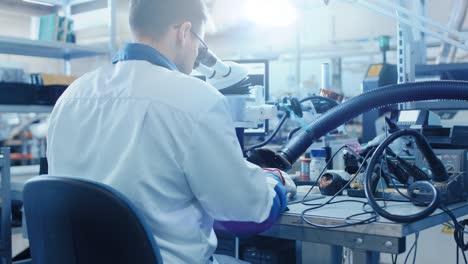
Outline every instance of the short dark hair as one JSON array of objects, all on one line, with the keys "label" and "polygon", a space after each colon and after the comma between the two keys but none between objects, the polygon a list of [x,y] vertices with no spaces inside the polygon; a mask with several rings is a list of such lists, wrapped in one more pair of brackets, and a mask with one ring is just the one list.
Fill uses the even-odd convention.
[{"label": "short dark hair", "polygon": [[196,30],[200,29],[203,24],[207,19],[207,9],[204,0],[130,0],[130,8],[129,23],[133,35],[137,37],[150,37],[153,39],[157,39],[166,33],[171,25],[189,21]]}]

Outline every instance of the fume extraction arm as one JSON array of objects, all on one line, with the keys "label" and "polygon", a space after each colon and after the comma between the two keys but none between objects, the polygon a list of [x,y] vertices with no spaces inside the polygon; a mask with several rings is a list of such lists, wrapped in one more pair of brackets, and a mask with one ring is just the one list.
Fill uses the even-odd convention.
[{"label": "fume extraction arm", "polygon": [[385,86],[362,94],[351,99],[335,107],[307,125],[307,127],[299,132],[276,153],[267,149],[258,149],[252,152],[248,159],[252,162],[264,167],[274,167],[286,171],[290,169],[292,165],[312,144],[323,136],[337,128],[341,125],[365,112],[375,109],[394,104],[417,101],[434,100],[463,100],[468,101],[468,82],[460,81],[427,81],[425,82],[409,83]]}]

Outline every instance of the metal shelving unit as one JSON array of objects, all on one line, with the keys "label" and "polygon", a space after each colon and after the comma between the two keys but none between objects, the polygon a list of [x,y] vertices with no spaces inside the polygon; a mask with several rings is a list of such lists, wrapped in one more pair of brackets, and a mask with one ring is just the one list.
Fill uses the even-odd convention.
[{"label": "metal shelving unit", "polygon": [[11,254],[12,250],[11,245],[11,199],[10,164],[10,149],[4,147],[0,149],[0,160],[1,182],[1,206],[0,213],[1,211],[0,222],[0,264],[7,264],[11,263]]},{"label": "metal shelving unit", "polygon": [[37,105],[10,105],[0,104],[0,113],[3,112],[24,113],[49,113],[53,110],[53,106]]},{"label": "metal shelving unit", "polygon": [[60,6],[73,5],[85,3],[94,1],[96,0],[40,0],[40,2],[49,4],[57,6]]},{"label": "metal shelving unit", "polygon": [[[68,43],[25,39],[0,36],[0,54],[6,54],[58,59],[64,60],[64,73],[69,76],[71,72],[71,60],[81,58],[106,55],[110,56],[114,52],[116,45],[116,29],[115,25],[116,13],[114,0],[106,0],[109,13],[109,44],[107,49],[103,48],[98,48]],[[11,201],[12,194],[10,178],[10,148],[0,148],[0,155],[1,188],[0,195],[1,199],[0,218],[0,264],[12,264]],[[27,113],[50,113],[54,106],[34,105],[12,105],[0,104],[0,112]],[[90,4],[97,0],[37,0],[37,1],[53,5],[62,9],[65,16],[70,17],[73,5]]]},{"label": "metal shelving unit", "polygon": [[[16,38],[0,36],[0,54],[7,54],[39,57],[57,59],[61,59],[65,61],[64,73],[69,76],[71,72],[71,60],[81,58],[106,55],[110,56],[115,49],[116,45],[116,33],[115,20],[116,20],[114,0],[107,0],[107,8],[109,12],[109,43],[107,49],[78,45],[71,43],[48,41],[32,40],[24,38]],[[51,111],[53,107],[34,105],[0,105],[0,112],[13,112],[28,113],[35,112],[42,113]],[[70,16],[72,7],[76,5],[91,3],[98,0],[38,0],[38,2],[49,4],[61,8],[66,16]]]},{"label": "metal shelving unit", "polygon": [[67,43],[47,41],[31,40],[27,39],[6,37],[0,36],[0,53],[5,54],[9,54],[49,58],[62,59],[67,60],[93,56],[108,55],[109,51],[106,49],[101,49]]}]

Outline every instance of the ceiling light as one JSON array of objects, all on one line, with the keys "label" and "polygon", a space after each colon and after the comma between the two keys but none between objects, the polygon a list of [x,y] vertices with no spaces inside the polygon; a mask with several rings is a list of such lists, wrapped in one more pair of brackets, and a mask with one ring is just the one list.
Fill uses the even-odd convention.
[{"label": "ceiling light", "polygon": [[295,23],[297,18],[297,10],[293,6],[288,0],[250,0],[246,1],[245,10],[246,18],[251,21],[260,26],[275,27],[289,26]]}]

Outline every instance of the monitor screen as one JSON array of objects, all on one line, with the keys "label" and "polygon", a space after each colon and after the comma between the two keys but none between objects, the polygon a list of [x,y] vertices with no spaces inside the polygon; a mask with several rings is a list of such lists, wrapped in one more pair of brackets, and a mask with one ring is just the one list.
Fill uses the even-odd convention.
[{"label": "monitor screen", "polygon": [[420,110],[408,110],[406,111],[401,111],[399,117],[398,122],[401,123],[416,123],[418,119],[420,112]]}]

